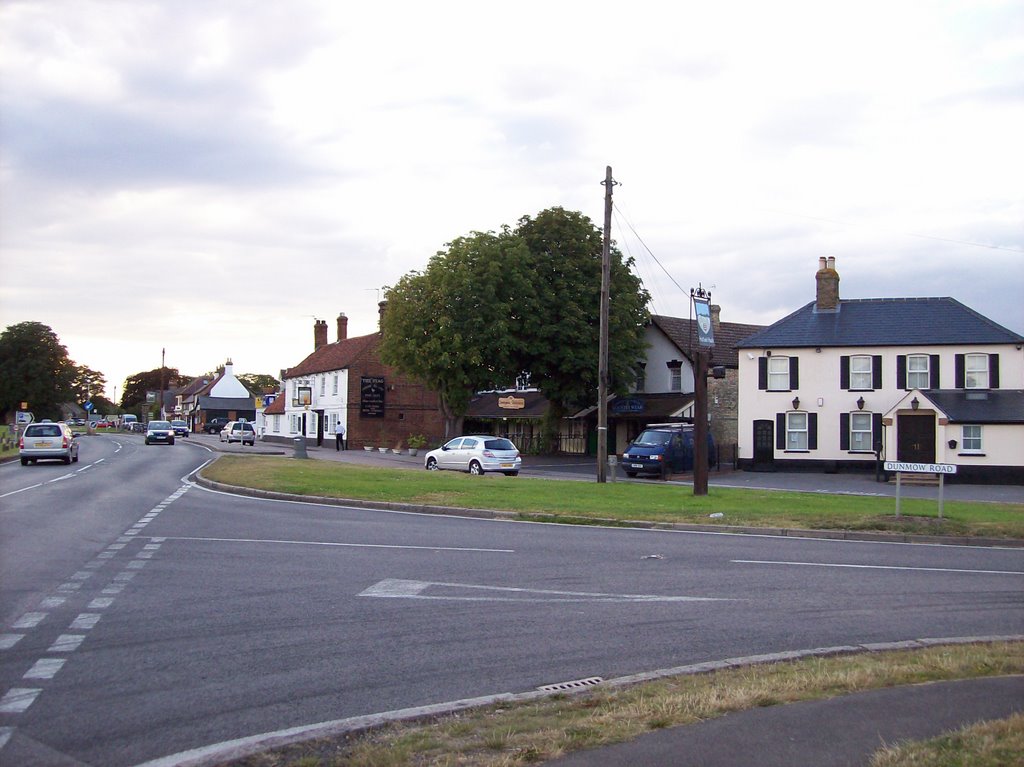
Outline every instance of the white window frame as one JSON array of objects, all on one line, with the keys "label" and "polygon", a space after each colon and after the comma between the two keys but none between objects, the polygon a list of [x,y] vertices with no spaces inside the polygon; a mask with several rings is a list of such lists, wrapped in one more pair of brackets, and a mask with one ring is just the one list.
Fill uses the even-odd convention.
[{"label": "white window frame", "polygon": [[787,412],[786,425],[786,450],[804,452],[809,451],[809,419],[807,411],[791,411]]},{"label": "white window frame", "polygon": [[856,411],[850,413],[849,427],[851,431],[849,435],[851,452],[873,452],[873,413],[864,411]]},{"label": "white window frame", "polygon": [[989,355],[981,353],[965,354],[965,389],[988,389],[990,372],[989,369]]},{"label": "white window frame", "polygon": [[339,380],[339,376],[336,372],[333,376],[332,394],[336,396],[338,394]]},{"label": "white window frame", "polygon": [[873,358],[869,355],[854,355],[850,357],[850,391],[864,391],[873,389]]},{"label": "white window frame", "polygon": [[767,387],[769,391],[788,391],[791,389],[790,382],[790,358],[787,356],[773,356],[767,358],[767,374],[768,376]]},{"label": "white window frame", "polygon": [[273,432],[279,433],[280,429],[280,415],[273,415]]},{"label": "white window frame", "polygon": [[320,390],[319,395],[321,398],[325,396],[326,384],[326,375],[322,374],[320,377]]},{"label": "white window frame", "polygon": [[981,453],[983,450],[983,426],[976,424],[964,424],[961,428],[961,453]]},{"label": "white window frame", "polygon": [[669,368],[670,376],[669,390],[673,392],[682,392],[682,370],[681,366]]},{"label": "white window frame", "polygon": [[906,379],[906,385],[907,389],[917,389],[922,390],[929,389],[931,384],[930,377],[930,359],[928,354],[913,354],[907,356]]}]

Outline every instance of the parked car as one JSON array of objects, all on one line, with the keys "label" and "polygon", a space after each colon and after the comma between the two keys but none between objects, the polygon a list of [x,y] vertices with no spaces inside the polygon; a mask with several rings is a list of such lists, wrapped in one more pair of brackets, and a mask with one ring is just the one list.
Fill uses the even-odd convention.
[{"label": "parked car", "polygon": [[130,424],[130,431],[140,433],[144,433],[146,430],[146,426],[141,422],[136,421]]},{"label": "parked car", "polygon": [[[622,454],[622,467],[628,477],[635,477],[639,474],[653,474],[665,479],[672,473],[692,471],[694,464],[694,428],[692,424],[649,424]],[[709,432],[708,439],[708,458],[709,466],[714,466],[716,462],[713,438]]]},{"label": "parked car", "polygon": [[252,422],[234,421],[228,423],[220,433],[220,441],[229,443],[236,442],[240,442],[243,446],[247,444],[255,446],[255,430]]},{"label": "parked car", "polygon": [[468,435],[454,438],[441,447],[426,453],[424,466],[428,470],[450,469],[469,472],[474,475],[482,475],[486,472],[500,472],[510,476],[518,476],[521,465],[521,459],[519,451],[511,441],[505,438],[483,435]]},{"label": "parked car", "polygon": [[42,422],[27,425],[19,441],[20,462],[23,466],[41,459],[54,459],[61,460],[66,464],[78,461],[79,446],[76,437],[65,423]]},{"label": "parked car", "polygon": [[222,431],[225,426],[230,423],[230,419],[221,417],[217,417],[210,420],[204,425],[203,430],[206,434],[216,434]]},{"label": "parked car", "polygon": [[187,422],[183,420],[172,420],[170,423],[177,437],[183,437],[187,438],[189,435],[189,428]]},{"label": "parked car", "polygon": [[145,444],[148,445],[156,443],[165,443],[173,445],[175,441],[175,432],[170,422],[158,420],[153,420],[147,424],[145,436]]}]

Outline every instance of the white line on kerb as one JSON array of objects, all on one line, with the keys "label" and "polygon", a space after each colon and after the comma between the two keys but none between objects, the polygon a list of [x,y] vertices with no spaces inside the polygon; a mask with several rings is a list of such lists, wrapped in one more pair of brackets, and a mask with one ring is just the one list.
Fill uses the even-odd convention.
[{"label": "white line on kerb", "polygon": [[947,568],[918,567],[831,563],[798,562],[788,561],[745,560],[730,560],[732,563],[795,566],[867,569],[956,573],[979,574],[1024,575],[1024,571],[1011,571]]},{"label": "white line on kerb", "polygon": [[429,546],[396,545],[384,544],[367,544],[332,542],[258,539],[220,538],[196,537],[168,536],[162,540],[173,540],[207,542],[254,543],[297,545],[335,547],[390,549],[466,552],[501,553],[515,553],[515,550],[507,549],[494,549],[459,547]]}]

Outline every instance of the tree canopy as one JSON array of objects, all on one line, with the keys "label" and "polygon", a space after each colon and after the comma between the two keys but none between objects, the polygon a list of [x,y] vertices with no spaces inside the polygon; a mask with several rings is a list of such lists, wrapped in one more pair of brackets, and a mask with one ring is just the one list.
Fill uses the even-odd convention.
[{"label": "tree canopy", "polygon": [[277,378],[269,374],[248,373],[235,376],[252,394],[256,395],[260,394],[268,389],[275,391],[279,389],[280,383]]},{"label": "tree canopy", "polygon": [[[426,270],[405,275],[386,295],[388,302],[382,323],[382,358],[389,364],[440,393],[447,431],[457,429],[473,391],[507,387],[520,372],[527,371],[551,403],[553,418],[597,401],[602,234],[584,214],[554,207],[533,217],[523,217],[514,231],[505,226],[500,233],[476,233],[455,240],[431,259]],[[643,354],[643,328],[649,296],[616,247],[612,249],[609,327],[609,369],[612,388],[623,388],[632,378],[632,366]]]},{"label": "tree canopy", "polygon": [[124,383],[120,405],[125,410],[140,404],[146,404],[147,391],[159,391],[162,387],[165,391],[179,386],[182,378],[177,368],[168,368],[164,367],[136,373],[127,377]]},{"label": "tree canopy", "polygon": [[42,323],[30,321],[8,326],[0,336],[0,412],[5,418],[10,412],[19,410],[24,401],[37,419],[48,418],[57,419],[61,417],[60,405],[75,398],[74,385],[78,370],[53,330]]}]

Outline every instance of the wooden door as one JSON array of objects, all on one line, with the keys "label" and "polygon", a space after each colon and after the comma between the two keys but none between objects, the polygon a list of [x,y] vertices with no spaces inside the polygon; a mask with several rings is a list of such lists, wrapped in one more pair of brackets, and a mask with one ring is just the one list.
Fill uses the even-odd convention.
[{"label": "wooden door", "polygon": [[935,421],[933,413],[926,414],[899,414],[897,420],[897,460],[901,462],[920,463],[934,463],[936,455],[935,432]]}]

